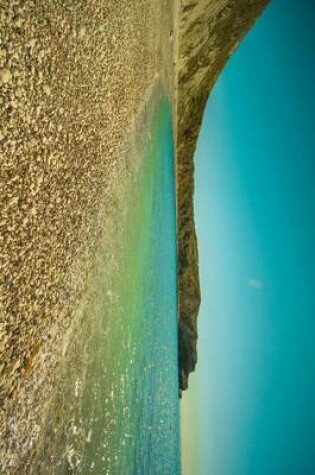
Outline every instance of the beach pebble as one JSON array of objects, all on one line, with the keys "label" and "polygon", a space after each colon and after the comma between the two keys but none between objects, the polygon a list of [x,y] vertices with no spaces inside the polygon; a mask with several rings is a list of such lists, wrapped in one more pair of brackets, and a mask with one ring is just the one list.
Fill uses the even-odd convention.
[{"label": "beach pebble", "polygon": [[44,85],[43,90],[46,95],[50,96],[51,94],[51,90],[49,86],[48,85]]},{"label": "beach pebble", "polygon": [[43,50],[41,50],[38,54],[38,60],[41,61],[42,61],[45,55],[45,51]]},{"label": "beach pebble", "polygon": [[81,40],[85,35],[86,33],[86,29],[83,27],[81,27],[79,31],[79,35],[78,35]]},{"label": "beach pebble", "polygon": [[36,44],[36,40],[34,37],[33,39],[29,41],[29,46],[32,50],[35,46]]},{"label": "beach pebble", "polygon": [[3,84],[6,84],[11,82],[12,80],[12,74],[10,70],[5,68],[2,68],[0,71],[0,79]]}]

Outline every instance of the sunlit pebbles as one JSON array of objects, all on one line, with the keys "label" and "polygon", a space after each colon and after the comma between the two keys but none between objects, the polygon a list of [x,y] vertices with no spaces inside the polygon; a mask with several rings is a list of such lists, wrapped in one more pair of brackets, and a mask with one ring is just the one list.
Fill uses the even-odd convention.
[{"label": "sunlit pebbles", "polygon": [[57,384],[56,398],[49,410],[45,433],[37,448],[33,463],[33,473],[132,474],[166,474],[174,475],[180,471],[177,358],[176,278],[175,211],[172,133],[169,105],[158,84],[144,109],[140,127],[128,147],[130,151],[129,161],[123,170],[119,170],[121,186],[113,197],[115,216],[106,222],[101,251],[97,257],[97,265],[87,285],[88,291],[79,313],[76,326],[72,331],[73,338],[68,343],[62,375]]}]

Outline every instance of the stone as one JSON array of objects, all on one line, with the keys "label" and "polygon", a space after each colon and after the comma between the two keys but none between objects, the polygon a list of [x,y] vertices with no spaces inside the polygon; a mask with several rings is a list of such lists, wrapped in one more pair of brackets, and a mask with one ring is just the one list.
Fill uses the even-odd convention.
[{"label": "stone", "polygon": [[5,68],[1,68],[3,69],[0,69],[0,79],[3,84],[7,84],[11,82],[12,80],[12,74],[10,70]]},{"label": "stone", "polygon": [[52,95],[51,94],[51,89],[48,85],[44,85],[43,88],[44,93],[48,96]]},{"label": "stone", "polygon": [[83,27],[81,27],[79,31],[79,35],[78,35],[81,40],[85,35],[86,33],[86,29]]}]

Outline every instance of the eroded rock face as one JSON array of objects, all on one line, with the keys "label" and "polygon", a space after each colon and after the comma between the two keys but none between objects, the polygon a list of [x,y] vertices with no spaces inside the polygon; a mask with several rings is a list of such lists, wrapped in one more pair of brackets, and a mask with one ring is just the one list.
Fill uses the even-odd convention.
[{"label": "eroded rock face", "polygon": [[177,95],[177,139],[176,148],[177,170],[178,262],[179,335],[179,381],[181,390],[188,388],[188,375],[195,367],[197,360],[197,318],[200,302],[200,293],[197,244],[194,221],[193,201],[194,187],[194,164],[193,157],[201,124],[203,113],[209,93],[226,62],[268,2],[267,0],[181,0],[179,18]]}]

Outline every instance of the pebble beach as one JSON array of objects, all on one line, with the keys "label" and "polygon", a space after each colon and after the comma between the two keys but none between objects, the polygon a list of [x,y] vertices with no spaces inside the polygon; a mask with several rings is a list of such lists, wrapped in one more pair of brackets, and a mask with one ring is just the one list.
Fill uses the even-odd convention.
[{"label": "pebble beach", "polygon": [[128,146],[147,95],[157,77],[161,78],[167,92],[171,95],[173,52],[171,40],[173,25],[173,2],[167,1],[139,0],[135,1],[27,0],[3,0],[0,7],[0,272],[0,473],[30,473],[25,465],[40,436],[61,363],[77,324],[76,319],[90,276],[94,272],[99,244],[106,234],[104,223],[115,210],[115,190],[121,183],[129,152]]}]

